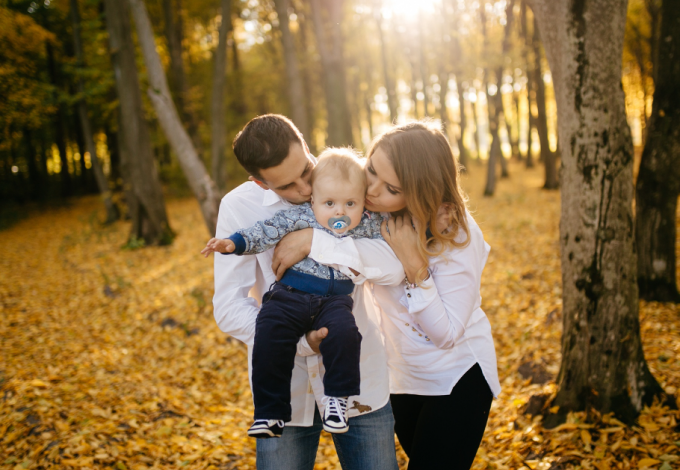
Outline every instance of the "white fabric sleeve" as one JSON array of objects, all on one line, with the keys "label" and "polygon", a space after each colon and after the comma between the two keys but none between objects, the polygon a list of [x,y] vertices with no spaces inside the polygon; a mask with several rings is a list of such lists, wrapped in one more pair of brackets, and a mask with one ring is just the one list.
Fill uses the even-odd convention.
[{"label": "white fabric sleeve", "polygon": [[[253,256],[234,256],[215,253],[214,262],[215,294],[213,298],[214,316],[220,330],[252,347],[254,338],[256,318],[259,311],[259,306],[257,300],[249,296],[249,292],[256,282],[257,258]],[[229,207],[225,197],[221,202],[216,233],[216,238],[225,238],[240,228],[234,213]]]},{"label": "white fabric sleeve", "polygon": [[409,312],[435,345],[442,349],[451,349],[463,335],[466,326],[474,312],[481,304],[480,288],[481,276],[489,248],[483,239],[473,239],[469,245],[461,249],[450,250],[443,255],[445,259],[440,260],[431,271],[431,277],[418,287],[411,289],[405,288],[405,298]]},{"label": "white fabric sleeve", "polygon": [[317,353],[313,351],[306,338],[306,335],[303,335],[297,345],[297,355],[302,356],[309,356],[317,354]]},{"label": "white fabric sleeve", "polygon": [[[391,248],[384,240],[376,239],[353,239],[349,237],[338,238],[322,230],[314,229],[311,250],[308,256],[319,263],[335,267],[341,272],[349,277],[356,284],[361,284],[367,280],[376,284],[387,285],[397,285],[403,282],[405,276],[403,267]],[[357,271],[360,275],[355,275],[350,269]]]}]

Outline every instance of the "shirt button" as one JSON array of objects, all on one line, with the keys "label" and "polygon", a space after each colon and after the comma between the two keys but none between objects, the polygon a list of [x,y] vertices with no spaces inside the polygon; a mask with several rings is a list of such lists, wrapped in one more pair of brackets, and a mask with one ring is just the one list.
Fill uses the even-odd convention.
[{"label": "shirt button", "polygon": [[410,293],[406,295],[408,296],[406,297],[411,298],[411,294]]},{"label": "shirt button", "polygon": [[405,323],[405,326],[410,326],[409,323]]},{"label": "shirt button", "polygon": [[316,373],[312,373],[312,378],[316,378],[317,374]]}]

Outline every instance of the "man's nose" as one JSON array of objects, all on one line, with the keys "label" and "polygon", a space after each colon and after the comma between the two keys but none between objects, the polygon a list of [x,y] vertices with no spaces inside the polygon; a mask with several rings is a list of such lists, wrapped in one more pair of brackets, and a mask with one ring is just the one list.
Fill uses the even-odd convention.
[{"label": "man's nose", "polygon": [[300,184],[300,188],[299,192],[301,196],[306,197],[307,197],[311,196],[312,190],[312,189],[311,185],[307,182],[301,182]]}]

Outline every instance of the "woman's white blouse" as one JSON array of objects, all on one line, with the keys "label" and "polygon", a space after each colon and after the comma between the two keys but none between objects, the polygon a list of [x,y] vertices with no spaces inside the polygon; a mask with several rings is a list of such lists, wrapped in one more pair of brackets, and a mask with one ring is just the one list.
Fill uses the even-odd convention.
[{"label": "woman's white blouse", "polygon": [[[475,363],[479,364],[494,396],[500,393],[495,350],[489,321],[481,307],[480,282],[490,248],[469,212],[467,218],[471,240],[464,248],[455,248],[429,260],[430,278],[419,287],[409,289],[404,283],[397,285],[372,284],[375,305],[380,313],[380,323],[387,353],[390,378],[390,392],[395,394],[448,395],[458,381]],[[384,252],[374,260],[365,249],[351,254],[350,243],[334,244],[330,235],[323,237],[315,229],[311,257],[320,256],[327,262],[341,264],[354,257],[358,258],[356,263],[348,265],[355,270],[379,268],[384,259]],[[456,240],[465,240],[465,235],[462,231]]]}]

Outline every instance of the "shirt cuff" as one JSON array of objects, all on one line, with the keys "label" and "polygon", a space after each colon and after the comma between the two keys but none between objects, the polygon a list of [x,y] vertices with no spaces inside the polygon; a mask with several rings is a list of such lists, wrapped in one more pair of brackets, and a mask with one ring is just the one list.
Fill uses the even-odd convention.
[{"label": "shirt cuff", "polygon": [[309,356],[317,354],[317,353],[313,351],[307,340],[306,335],[303,335],[297,344],[297,355],[305,357],[305,356]]},{"label": "shirt cuff", "polygon": [[407,286],[404,287],[405,291],[406,305],[410,314],[415,315],[421,312],[439,295],[435,284],[431,275],[428,279],[422,282],[419,287],[411,288]]},{"label": "shirt cuff", "polygon": [[233,254],[240,255],[244,253],[246,249],[246,239],[238,232],[233,234],[226,238],[226,239],[230,240],[235,244],[235,248],[233,252],[229,253],[221,253],[225,255]]}]

